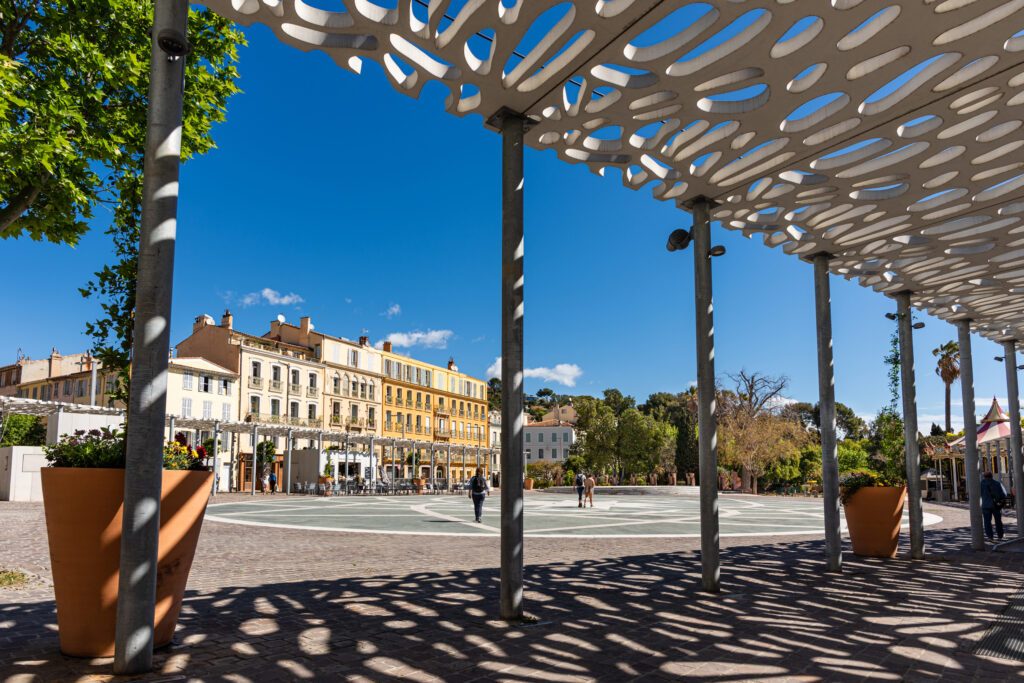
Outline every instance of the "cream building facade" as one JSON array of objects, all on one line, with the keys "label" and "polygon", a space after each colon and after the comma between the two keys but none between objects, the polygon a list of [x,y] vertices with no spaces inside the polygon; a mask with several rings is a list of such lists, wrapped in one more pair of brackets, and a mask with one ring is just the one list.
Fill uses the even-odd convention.
[{"label": "cream building facade", "polygon": [[[218,365],[204,358],[180,356],[169,360],[166,411],[167,415],[185,419],[196,419],[226,422],[238,421],[238,373]],[[193,443],[197,444],[212,436],[211,432],[188,430],[194,435]],[[176,428],[175,432],[184,431]]]},{"label": "cream building facade", "polygon": [[361,337],[358,342],[316,331],[309,317],[302,317],[298,326],[275,320],[264,337],[307,348],[322,362],[325,375],[323,387],[321,409],[327,430],[372,435],[380,434],[380,419],[382,379],[381,374],[381,353],[369,345],[367,336]]}]

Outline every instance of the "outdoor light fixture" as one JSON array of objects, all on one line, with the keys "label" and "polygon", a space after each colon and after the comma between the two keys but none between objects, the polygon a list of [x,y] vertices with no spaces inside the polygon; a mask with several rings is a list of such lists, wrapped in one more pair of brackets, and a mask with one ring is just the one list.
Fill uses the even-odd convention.
[{"label": "outdoor light fixture", "polygon": [[726,254],[726,248],[721,245],[717,245],[712,247],[709,251],[709,256],[713,257],[717,257]]},{"label": "outdoor light fixture", "polygon": [[888,313],[884,314],[887,319],[894,321],[898,318],[897,314],[889,312],[891,313]]},{"label": "outdoor light fixture", "polygon": [[177,30],[171,29],[164,29],[159,32],[157,39],[158,46],[166,53],[171,61],[176,60],[190,53],[191,47],[183,34]]},{"label": "outdoor light fixture", "polygon": [[912,325],[912,329],[918,330],[922,329],[926,326],[924,322],[917,322]]},{"label": "outdoor light fixture", "polygon": [[683,229],[675,229],[669,236],[666,247],[669,252],[686,249],[689,245],[691,241],[691,234],[687,231]]},{"label": "outdoor light fixture", "polygon": [[1006,359],[1005,358],[1000,356],[996,356],[995,358],[994,356],[994,360],[998,362],[1002,362]]}]

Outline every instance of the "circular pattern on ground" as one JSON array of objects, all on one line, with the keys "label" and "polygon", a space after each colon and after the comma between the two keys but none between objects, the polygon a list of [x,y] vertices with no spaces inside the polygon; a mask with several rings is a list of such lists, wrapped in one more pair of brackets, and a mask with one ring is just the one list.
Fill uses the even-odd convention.
[{"label": "circular pattern on ground", "polygon": [[[206,517],[208,521],[248,525],[362,533],[450,536],[487,536],[500,534],[498,496],[486,500],[483,523],[474,523],[472,504],[467,496],[407,496],[332,498],[262,496],[254,500],[210,505]],[[550,538],[699,537],[699,498],[686,496],[597,496],[594,508],[578,509],[575,495],[551,494],[532,494],[525,499],[525,536]],[[726,495],[719,498],[721,536],[752,536],[823,535],[823,501],[765,496]],[[942,521],[940,517],[925,512],[923,521],[926,526]]]}]

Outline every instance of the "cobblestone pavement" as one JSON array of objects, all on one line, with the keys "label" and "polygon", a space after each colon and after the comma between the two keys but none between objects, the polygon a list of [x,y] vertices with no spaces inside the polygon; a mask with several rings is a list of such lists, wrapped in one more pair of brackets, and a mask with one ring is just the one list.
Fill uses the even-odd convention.
[{"label": "cobblestone pavement", "polygon": [[[723,594],[714,596],[699,592],[698,539],[527,539],[528,610],[540,620],[535,626],[510,626],[497,619],[498,543],[494,538],[391,536],[205,524],[174,646],[157,653],[155,672],[138,680],[157,681],[419,680],[440,681],[666,681],[686,678],[703,681],[840,681],[861,679],[971,681],[1024,680],[1024,662],[978,656],[971,651],[1024,581],[1024,554],[971,553],[967,548],[966,513],[953,507],[925,506],[945,521],[927,530],[928,561],[870,560],[847,555],[842,575],[823,575],[821,538],[723,538]],[[59,655],[41,505],[0,503],[0,567],[23,569],[39,577],[27,588],[0,591],[0,681],[110,681],[110,660],[78,660]]]}]

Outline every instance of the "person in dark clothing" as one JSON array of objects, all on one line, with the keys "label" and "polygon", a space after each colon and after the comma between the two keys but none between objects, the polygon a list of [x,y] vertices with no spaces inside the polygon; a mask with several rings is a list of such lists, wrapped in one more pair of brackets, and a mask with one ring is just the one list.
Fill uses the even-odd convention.
[{"label": "person in dark clothing", "polygon": [[483,474],[482,468],[477,468],[474,476],[470,479],[469,486],[470,491],[469,495],[473,502],[475,517],[475,521],[479,524],[482,520],[483,504],[489,488],[486,478]]},{"label": "person in dark clothing", "polygon": [[275,472],[271,472],[269,476],[269,484],[271,495],[276,494],[277,482],[277,477]]},{"label": "person in dark clothing", "polygon": [[578,507],[583,509],[583,497],[585,489],[585,479],[584,474],[581,472],[576,474],[575,481],[575,486],[578,497]]},{"label": "person in dark clothing", "polygon": [[1005,489],[1000,481],[993,479],[992,472],[985,472],[980,487],[981,495],[980,497],[984,523],[984,531],[989,541],[993,541],[993,516],[995,523],[995,534],[999,540],[1003,538],[1004,533],[1001,515],[1003,502],[1007,495]]}]

